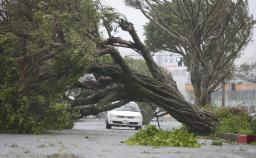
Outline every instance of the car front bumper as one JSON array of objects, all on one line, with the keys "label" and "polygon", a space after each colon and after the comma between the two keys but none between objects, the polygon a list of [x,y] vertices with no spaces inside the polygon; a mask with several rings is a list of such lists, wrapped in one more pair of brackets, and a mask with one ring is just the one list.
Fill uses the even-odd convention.
[{"label": "car front bumper", "polygon": [[113,126],[117,126],[128,127],[141,127],[142,125],[142,120],[140,119],[124,120],[126,119],[107,119],[106,122],[106,124]]}]

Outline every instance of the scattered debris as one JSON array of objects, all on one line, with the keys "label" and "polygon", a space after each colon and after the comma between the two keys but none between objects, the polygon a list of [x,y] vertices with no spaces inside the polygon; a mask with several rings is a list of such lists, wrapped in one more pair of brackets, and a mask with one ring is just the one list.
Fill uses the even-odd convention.
[{"label": "scattered debris", "polygon": [[81,158],[78,156],[73,154],[61,153],[55,153],[57,154],[48,155],[47,158]]},{"label": "scattered debris", "polygon": [[222,144],[223,146],[222,141],[218,140],[213,140],[211,144],[211,145],[216,146],[222,146]]},{"label": "scattered debris", "polygon": [[30,152],[31,151],[27,150],[23,152],[26,154],[29,154]]},{"label": "scattered debris", "polygon": [[47,146],[43,144],[41,144],[36,147],[41,148],[45,148]]},{"label": "scattered debris", "polygon": [[12,144],[8,147],[18,147],[18,146],[15,142],[14,144]]}]

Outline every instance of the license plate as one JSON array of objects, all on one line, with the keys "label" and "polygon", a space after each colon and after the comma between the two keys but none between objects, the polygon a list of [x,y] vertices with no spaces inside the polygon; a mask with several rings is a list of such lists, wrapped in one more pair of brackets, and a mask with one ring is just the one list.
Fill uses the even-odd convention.
[{"label": "license plate", "polygon": [[130,122],[128,120],[124,120],[123,122],[124,124],[128,124]]}]

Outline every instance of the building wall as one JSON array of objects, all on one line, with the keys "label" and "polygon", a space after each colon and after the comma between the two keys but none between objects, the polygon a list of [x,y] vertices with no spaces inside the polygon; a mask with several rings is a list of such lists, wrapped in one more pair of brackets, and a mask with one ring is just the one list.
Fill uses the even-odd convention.
[{"label": "building wall", "polygon": [[[242,82],[241,81],[237,82],[227,82],[225,85],[225,106],[231,106],[229,107],[240,106],[244,106],[248,108],[248,112],[249,110],[251,112],[256,110],[256,84],[246,82]],[[212,103],[220,106],[222,103],[222,93],[221,89],[212,94]],[[194,100],[193,88],[191,84],[187,83],[185,87],[187,92],[189,93],[189,99],[187,99],[191,102],[195,101]]]},{"label": "building wall", "polygon": [[167,52],[161,52],[154,54],[153,58],[156,63],[160,66],[164,68],[169,72],[170,72],[173,78],[176,83],[179,90],[183,95],[187,101],[189,98],[189,94],[186,90],[185,83],[191,82],[189,80],[190,76],[188,71],[187,73],[187,68],[184,63],[183,58],[181,55],[173,53]]},{"label": "building wall", "polygon": [[[158,52],[160,53],[155,53],[153,56],[154,61],[160,66],[164,68],[169,72],[170,72],[177,84],[178,89],[179,89],[187,101],[194,103],[194,99],[193,88],[190,81],[190,75],[188,71],[187,73],[187,68],[182,61],[182,56],[178,54],[167,52]],[[255,109],[256,105],[256,84],[247,83],[240,80],[234,80],[226,83],[225,86],[226,105],[231,106],[237,106],[239,105],[248,107],[250,109]],[[212,96],[212,100],[214,104],[222,105],[221,104],[222,100],[222,96],[221,89],[218,91],[213,93]],[[142,59],[141,56],[137,55],[129,55],[129,57],[131,57],[135,59]]]},{"label": "building wall", "polygon": [[[184,64],[183,58],[181,55],[174,53],[163,51],[161,52],[155,53],[153,56],[154,61],[160,66],[167,70],[172,76],[177,85],[178,88],[185,98],[186,99],[188,100],[189,98],[189,93],[186,91],[185,84],[186,83],[190,82],[190,76],[188,71],[187,73],[187,68]],[[127,56],[134,59],[143,59],[141,56],[136,53],[128,55]]]}]

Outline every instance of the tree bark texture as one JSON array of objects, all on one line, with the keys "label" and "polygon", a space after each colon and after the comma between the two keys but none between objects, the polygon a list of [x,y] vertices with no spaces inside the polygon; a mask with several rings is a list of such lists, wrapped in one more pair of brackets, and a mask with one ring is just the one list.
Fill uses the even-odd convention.
[{"label": "tree bark texture", "polygon": [[[109,110],[122,105],[113,105],[112,102],[120,100],[124,103],[130,101],[134,101],[145,102],[159,106],[166,110],[169,114],[180,122],[187,126],[190,131],[202,134],[208,134],[214,131],[219,122],[218,118],[211,113],[202,110],[197,106],[192,105],[191,103],[187,102],[178,90],[176,84],[171,76],[164,75],[159,66],[154,61],[149,51],[146,47],[140,40],[133,26],[133,24],[125,20],[121,20],[120,25],[121,29],[129,33],[133,40],[134,41],[126,41],[118,37],[109,37],[107,40],[100,42],[97,53],[100,55],[110,54],[114,61],[114,64],[96,64],[91,67],[88,72],[93,74],[96,78],[95,85],[103,84],[105,88],[101,88],[90,96],[83,98],[76,98],[72,103],[73,107],[84,111],[85,114],[96,114],[100,112]],[[115,47],[117,46],[126,47],[134,50],[143,57],[152,75],[152,77],[145,76],[132,71],[121,56],[118,50]],[[107,82],[103,82],[107,80]]]},{"label": "tree bark texture", "polygon": [[91,72],[103,75],[111,76],[114,80],[120,84],[124,85],[124,90],[128,99],[130,98],[135,101],[139,101],[151,103],[158,105],[165,109],[169,114],[180,122],[187,126],[192,132],[203,134],[208,134],[214,131],[218,124],[218,120],[214,114],[202,110],[197,106],[195,106],[184,100],[184,98],[176,88],[171,86],[167,83],[156,80],[158,79],[151,78],[135,73],[131,76],[123,74],[121,70],[117,67],[115,67],[110,65],[108,66],[105,65],[103,66],[98,65],[91,68]]}]

